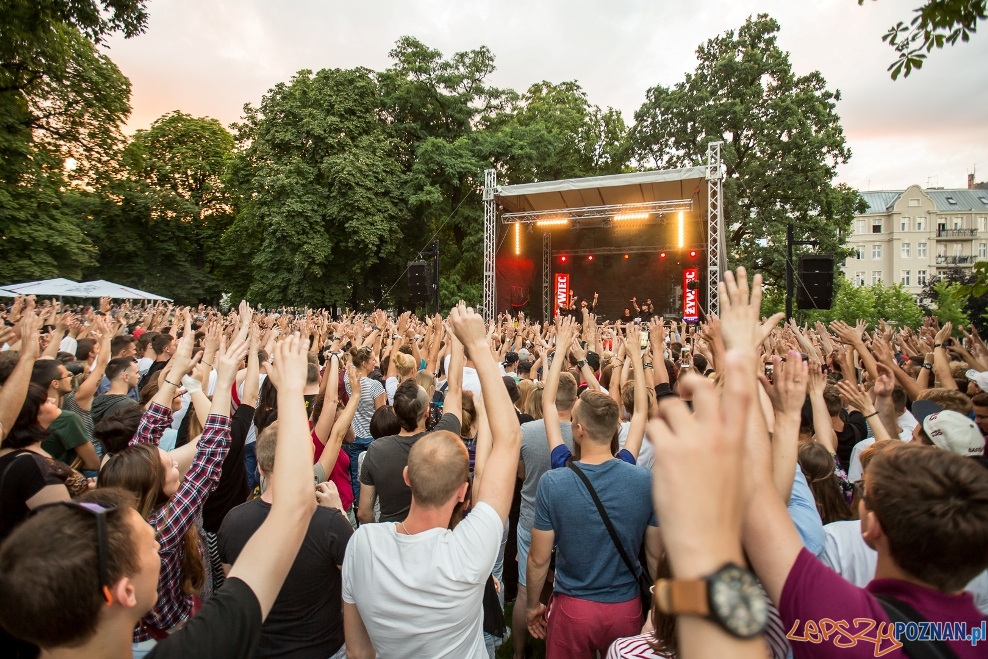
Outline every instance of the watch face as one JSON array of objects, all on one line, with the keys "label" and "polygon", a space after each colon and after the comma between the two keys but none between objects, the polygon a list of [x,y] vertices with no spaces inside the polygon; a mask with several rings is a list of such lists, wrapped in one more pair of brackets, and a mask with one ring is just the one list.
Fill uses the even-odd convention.
[{"label": "watch face", "polygon": [[761,633],[767,621],[767,603],[766,596],[757,578],[749,571],[729,563],[720,570],[707,578],[709,585],[709,600],[712,617],[719,621],[730,633],[743,638],[749,638]]}]

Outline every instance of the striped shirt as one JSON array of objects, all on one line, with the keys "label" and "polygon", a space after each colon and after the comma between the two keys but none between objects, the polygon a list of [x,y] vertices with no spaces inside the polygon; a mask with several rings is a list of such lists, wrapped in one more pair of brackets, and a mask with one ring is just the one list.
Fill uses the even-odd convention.
[{"label": "striped shirt", "polygon": [[[160,548],[161,569],[158,582],[158,601],[154,608],[142,618],[134,633],[134,642],[146,641],[153,637],[144,627],[166,632],[190,616],[192,607],[192,598],[181,591],[181,568],[184,551],[184,536],[194,523],[200,522],[203,504],[220,478],[223,461],[230,449],[230,416],[210,414],[206,421],[194,460],[175,494],[166,505],[151,514],[148,521],[155,529]],[[172,411],[153,402],[143,416],[137,431],[129,444],[158,444],[161,436],[172,420]]]},{"label": "striped shirt", "polygon": [[[371,438],[369,424],[376,410],[375,400],[379,395],[387,393],[384,388],[377,380],[366,377],[361,377],[361,393],[360,402],[351,425],[356,437],[361,438]],[[348,375],[344,379],[346,391],[348,395],[352,394]]]}]

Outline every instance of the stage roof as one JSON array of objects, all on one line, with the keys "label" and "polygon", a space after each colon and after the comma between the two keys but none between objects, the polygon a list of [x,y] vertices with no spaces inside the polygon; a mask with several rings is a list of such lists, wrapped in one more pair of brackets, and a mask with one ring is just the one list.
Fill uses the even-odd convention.
[{"label": "stage roof", "polygon": [[578,209],[590,207],[641,204],[652,202],[693,198],[695,188],[700,187],[700,198],[706,199],[706,186],[700,184],[706,177],[706,167],[693,167],[668,170],[661,170],[503,186],[498,191],[496,196],[505,213]]}]

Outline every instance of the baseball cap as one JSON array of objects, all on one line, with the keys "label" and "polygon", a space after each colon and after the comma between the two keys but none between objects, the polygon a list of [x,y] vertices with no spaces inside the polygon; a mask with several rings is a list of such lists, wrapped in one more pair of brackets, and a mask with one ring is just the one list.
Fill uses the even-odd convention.
[{"label": "baseball cap", "polygon": [[505,356],[504,364],[507,366],[515,363],[519,361],[519,354],[515,352],[508,352]]},{"label": "baseball cap", "polygon": [[984,454],[985,440],[980,431],[971,419],[957,412],[950,410],[945,410],[928,415],[923,422],[923,428],[934,445],[940,448],[965,457],[979,457]]},{"label": "baseball cap", "polygon": [[531,356],[530,352],[526,348],[522,348],[517,353],[520,361],[524,362],[530,360]]},{"label": "baseball cap", "polygon": [[937,403],[929,400],[918,400],[913,402],[911,411],[918,423],[922,425],[927,417],[943,410]]},{"label": "baseball cap", "polygon": [[968,369],[965,374],[968,380],[973,381],[983,392],[988,392],[988,371],[980,372],[974,369]]}]

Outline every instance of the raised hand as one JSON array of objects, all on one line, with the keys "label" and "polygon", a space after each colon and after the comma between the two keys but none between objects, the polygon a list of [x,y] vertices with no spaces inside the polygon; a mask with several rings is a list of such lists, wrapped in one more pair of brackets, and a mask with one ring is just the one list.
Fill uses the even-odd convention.
[{"label": "raised hand", "polygon": [[758,378],[770,399],[776,413],[786,415],[799,415],[804,403],[809,382],[809,367],[807,362],[802,361],[800,353],[791,350],[784,363],[778,356],[773,356],[773,366],[774,384],[764,375],[759,373]]},{"label": "raised hand", "polygon": [[467,348],[475,347],[487,344],[487,334],[483,318],[472,309],[467,307],[462,300],[457,306],[452,309],[449,318],[452,330],[457,339]]},{"label": "raised hand", "polygon": [[307,378],[308,368],[307,348],[297,333],[287,337],[273,348],[274,362],[268,365],[266,372],[280,394],[282,390],[295,389],[304,389]]},{"label": "raised hand", "polygon": [[948,321],[939,329],[934,338],[934,347],[942,345],[945,340],[951,336],[953,327],[952,322]]},{"label": "raised hand", "polygon": [[556,349],[561,356],[566,354],[571,346],[575,336],[577,328],[576,323],[572,317],[567,316],[561,319],[557,326],[556,339]]},{"label": "raised hand", "polygon": [[724,281],[719,284],[721,305],[720,324],[725,347],[753,353],[757,348],[770,334],[772,330],[785,315],[781,313],[777,313],[764,322],[759,322],[762,293],[762,279],[760,274],[755,275],[752,289],[749,296],[749,292],[746,269],[739,266],[736,279],[730,271],[725,274]]},{"label": "raised hand", "polygon": [[874,410],[874,405],[870,395],[864,386],[854,384],[846,380],[842,380],[836,384],[837,389],[850,406],[865,415],[870,415]]}]

